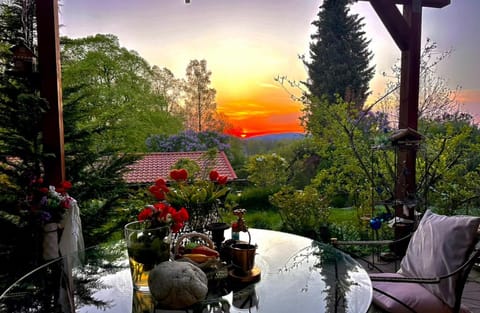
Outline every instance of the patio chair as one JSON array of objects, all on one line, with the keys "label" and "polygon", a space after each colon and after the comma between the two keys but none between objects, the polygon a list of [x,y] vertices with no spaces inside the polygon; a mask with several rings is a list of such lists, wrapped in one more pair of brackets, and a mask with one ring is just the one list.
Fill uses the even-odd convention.
[{"label": "patio chair", "polygon": [[[395,273],[370,273],[373,287],[373,298],[371,312],[408,313],[450,313],[469,312],[467,308],[461,306],[461,300],[464,287],[470,271],[480,255],[479,230],[480,217],[464,216],[449,216],[439,215],[427,210],[418,225],[410,240],[405,255],[401,261],[399,270]],[[367,244],[363,242],[352,241],[344,242],[335,240],[331,243],[338,248],[344,245]],[[390,244],[390,241],[384,241],[380,244]]]}]

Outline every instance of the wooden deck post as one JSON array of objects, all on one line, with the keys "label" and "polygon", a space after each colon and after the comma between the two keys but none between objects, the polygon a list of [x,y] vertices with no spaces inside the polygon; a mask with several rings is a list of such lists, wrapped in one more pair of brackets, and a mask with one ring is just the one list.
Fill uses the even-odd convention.
[{"label": "wooden deck post", "polygon": [[43,129],[43,135],[44,153],[52,154],[52,157],[48,157],[45,161],[45,178],[48,183],[52,185],[56,185],[65,180],[64,136],[63,121],[62,96],[60,54],[58,18],[58,0],[37,0],[36,5],[37,28],[38,38],[38,55],[39,69],[40,95],[48,101],[50,108],[45,117]]},{"label": "wooden deck post", "polygon": [[[400,114],[398,129],[411,129],[415,131],[418,129],[418,105],[420,70],[422,7],[433,7],[440,8],[450,4],[450,0],[364,0],[369,1],[401,51]],[[417,144],[407,144],[398,149],[395,197],[398,204],[395,207],[396,216],[414,220],[414,214],[416,206],[416,166]],[[395,239],[402,238],[410,231],[412,227],[395,227]],[[403,14],[397,9],[396,4],[403,4]],[[402,253],[406,246],[395,252]]]}]

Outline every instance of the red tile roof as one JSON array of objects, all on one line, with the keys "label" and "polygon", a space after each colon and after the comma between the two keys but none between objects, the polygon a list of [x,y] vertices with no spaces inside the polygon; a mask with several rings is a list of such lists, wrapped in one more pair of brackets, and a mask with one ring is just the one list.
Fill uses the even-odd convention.
[{"label": "red tile roof", "polygon": [[[127,183],[151,183],[160,178],[168,179],[171,168],[179,159],[190,159],[197,162],[197,164],[201,167],[202,163],[200,160],[202,155],[206,152],[200,151],[196,151],[194,152],[165,152],[151,153],[147,154],[129,167],[130,171],[125,174],[124,178]],[[214,168],[215,168],[221,176],[227,176],[229,181],[237,179],[237,176],[228,159],[224,152],[220,151],[217,155]]]}]

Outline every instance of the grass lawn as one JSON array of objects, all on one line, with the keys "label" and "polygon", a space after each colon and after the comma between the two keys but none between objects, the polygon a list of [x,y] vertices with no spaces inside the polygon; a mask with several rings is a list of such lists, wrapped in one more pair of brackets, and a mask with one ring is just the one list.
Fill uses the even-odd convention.
[{"label": "grass lawn", "polygon": [[349,208],[331,208],[330,213],[329,220],[331,224],[350,224],[348,223],[357,224],[358,222],[358,217],[357,212],[355,209]]},{"label": "grass lawn", "polygon": [[[254,210],[256,211],[248,211],[245,217],[246,222],[249,227],[256,228],[278,230],[282,230],[282,221],[280,215],[277,211],[271,210],[260,211]],[[331,224],[345,224],[358,225],[358,219],[356,210],[351,208],[331,208],[329,220]],[[236,220],[236,216],[229,212],[222,215],[224,222],[230,223]]]}]

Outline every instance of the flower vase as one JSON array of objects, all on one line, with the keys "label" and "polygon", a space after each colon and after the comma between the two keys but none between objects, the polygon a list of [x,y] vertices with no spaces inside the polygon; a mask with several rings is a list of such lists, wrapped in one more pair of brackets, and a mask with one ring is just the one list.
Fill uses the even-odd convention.
[{"label": "flower vase", "polygon": [[214,203],[199,203],[195,204],[189,204],[185,206],[189,214],[189,222],[185,223],[185,227],[181,230],[182,234],[193,232],[206,233],[208,230],[208,226],[209,224],[218,222],[220,218],[217,207]]},{"label": "flower vase", "polygon": [[149,223],[138,221],[125,225],[125,236],[133,285],[134,289],[141,292],[149,292],[148,281],[149,272],[159,263],[170,260],[171,254],[171,233],[170,226],[163,226],[148,228]]},{"label": "flower vase", "polygon": [[43,226],[42,256],[45,261],[54,259],[59,257],[59,251],[58,228],[58,223],[48,223]]}]

